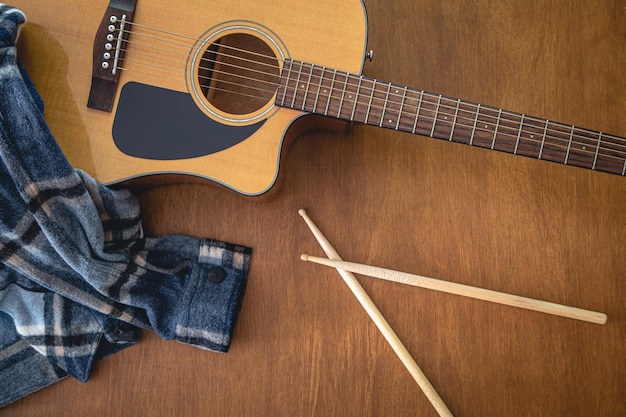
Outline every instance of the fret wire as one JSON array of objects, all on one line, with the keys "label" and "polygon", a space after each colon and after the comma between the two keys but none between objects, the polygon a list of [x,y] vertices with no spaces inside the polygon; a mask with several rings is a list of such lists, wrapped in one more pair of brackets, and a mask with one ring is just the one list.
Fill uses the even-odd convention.
[{"label": "fret wire", "polygon": [[547,129],[549,122],[547,119],[544,127],[543,136],[540,148],[539,154],[537,159],[541,159],[545,143]]},{"label": "fret wire", "polygon": [[621,149],[623,148],[621,145],[610,140],[610,135],[608,135],[604,133],[600,132],[601,133],[602,133],[602,142],[599,149],[602,154],[602,150],[606,150],[614,152],[624,153],[625,152]]},{"label": "fret wire", "polygon": [[328,111],[331,101],[332,94],[334,83],[336,78],[337,70],[335,69],[333,73],[333,77],[331,83],[328,96],[328,99],[324,115],[328,115]]},{"label": "fret wire", "polygon": [[[544,123],[546,119],[542,119],[526,115],[524,115],[524,119],[528,122],[540,122]],[[501,109],[500,116],[505,115],[517,117],[521,114],[508,111]],[[480,104],[468,102],[463,102],[466,104],[477,108],[480,107],[485,107]],[[548,131],[553,132],[556,134],[562,133],[561,131],[550,129],[548,124],[548,129],[546,129],[546,135],[547,137]],[[428,97],[438,97],[438,95],[423,92],[423,96]],[[574,135],[582,140],[590,139],[579,134]],[[622,145],[621,143],[615,143],[616,146],[622,148],[626,149],[626,145]],[[620,141],[620,142],[624,142],[626,139],[614,136],[612,137]],[[558,136],[551,136],[560,141],[566,141],[563,139],[559,139]],[[494,119],[497,118],[494,116],[486,115],[486,117]],[[564,124],[560,123],[558,124],[566,127],[568,126]],[[451,107],[442,105],[441,108],[446,107],[451,108]],[[522,129],[522,133],[530,133],[523,130]],[[410,107],[408,104],[406,107]],[[393,96],[392,94],[389,96]]]},{"label": "fret wire", "polygon": [[[501,111],[500,118],[502,115],[519,116],[515,112]],[[545,122],[545,120],[532,117],[525,116],[525,120],[530,121],[538,121]],[[546,138],[548,130],[549,130],[557,134],[562,133],[562,132],[553,129],[549,129],[550,125],[548,125],[548,129],[546,129]],[[620,143],[611,142],[616,146],[621,148],[622,147],[626,148],[626,147]],[[438,97],[438,96],[424,92],[423,95],[425,96]],[[574,135],[577,137],[584,140],[588,140],[590,139],[579,135]],[[465,102],[465,104],[478,107],[478,105],[470,102]],[[564,141],[564,139],[559,139],[559,136],[550,136],[559,141]],[[615,139],[619,140],[620,142],[624,140],[623,138],[613,137]],[[495,118],[495,116],[488,115],[484,116],[490,118]],[[439,107],[446,107],[450,108],[452,107],[442,105]],[[613,150],[612,148],[604,148],[602,149]],[[372,107],[379,107],[377,106],[370,106],[370,112]],[[395,95],[390,93],[390,97]],[[409,107],[409,105],[405,105],[405,108]],[[324,78],[324,75],[319,76]],[[559,123],[560,126],[564,124]],[[360,81],[363,78],[359,78]],[[524,133],[524,130],[521,132]]]},{"label": "fret wire", "polygon": [[565,165],[566,163],[567,165],[571,147],[573,140],[573,135],[575,128],[575,126],[572,126],[570,134],[570,139],[567,148],[566,155],[564,163]]},{"label": "fret wire", "polygon": [[[537,126],[528,124],[528,121],[534,121],[534,119],[527,119],[525,115],[525,121],[522,121],[522,134],[524,131],[524,126],[528,126],[534,129],[538,128]],[[558,142],[565,141],[557,135],[553,135],[555,136],[550,136],[550,138]],[[450,108],[450,106],[446,106],[441,103],[441,99],[438,106],[438,110],[446,107]],[[594,140],[593,138],[577,135],[587,141]],[[480,129],[476,126],[474,130],[474,137],[478,130],[485,131],[485,130]],[[548,120],[548,123],[544,125],[544,131],[548,132],[547,131],[546,126],[547,125],[548,129],[550,125]],[[379,107],[380,106],[375,106],[372,101],[372,105],[370,105],[370,115],[373,107]],[[566,133],[560,130],[555,130],[556,133],[560,134],[564,134]],[[493,118],[495,117],[489,114],[485,114],[485,117]],[[618,157],[611,155],[604,155],[613,159]],[[607,148],[608,151],[613,151],[617,152],[619,150],[614,150],[611,148]],[[434,123],[440,123],[441,121],[437,119]],[[598,149],[598,156],[605,154],[600,154],[600,149]],[[503,118],[500,112],[497,113],[500,115],[500,120]],[[519,150],[519,142],[516,145]],[[500,124],[498,123],[498,129],[500,129]],[[482,117],[479,111],[478,116]],[[547,132],[546,134],[546,140],[548,137]],[[477,125],[476,117],[474,119]],[[501,134],[507,135],[505,132]],[[390,92],[390,97],[393,94]],[[405,104],[403,108],[407,106]],[[457,120],[459,119],[457,114]],[[592,131],[590,134],[594,134]],[[559,146],[557,143],[555,146]],[[500,133],[499,131],[495,134]],[[376,91],[374,89],[374,94]],[[560,127],[565,127],[564,125]],[[521,142],[521,136],[520,139]],[[443,100],[443,95],[442,98]],[[537,142],[539,141],[534,141]],[[544,147],[545,149],[545,144]],[[603,149],[605,148],[600,148]]]},{"label": "fret wire", "polygon": [[415,133],[416,131],[417,126],[421,108],[422,104],[423,97],[424,93],[424,90],[421,90],[415,118],[413,126],[412,133]]},{"label": "fret wire", "polygon": [[475,117],[469,144],[471,146],[473,143],[473,139],[474,139],[477,122],[479,115],[481,105],[479,104],[478,104]]},{"label": "fret wire", "polygon": [[294,98],[293,96],[291,107],[295,107],[295,99],[296,101],[298,87],[300,83],[300,76],[301,78],[303,64],[301,62],[300,65],[300,71],[298,71],[298,76],[296,81],[296,85],[294,93]]},{"label": "fret wire", "polygon": [[[562,130],[558,130],[556,131],[560,134],[551,138],[556,141],[558,141],[553,145],[555,146],[559,146],[558,143],[563,141],[564,139],[559,135],[565,135],[571,133],[571,127],[569,128],[570,132],[568,133]],[[524,128],[525,126],[529,126],[533,128],[534,129],[538,129],[539,127],[533,124],[534,125],[528,125],[529,118],[528,120],[524,114],[524,119],[519,121],[521,121],[522,130],[522,134],[524,132]],[[620,161],[620,166],[623,159],[611,154],[607,154],[601,153],[599,149],[598,152],[598,157],[601,155],[605,156],[614,160],[615,159],[619,159]],[[521,143],[521,136],[520,139],[519,143],[515,143],[517,148],[515,152],[519,152],[518,150]],[[595,133],[591,131],[587,132],[581,131],[581,133],[585,133],[588,135],[594,135]],[[443,96],[442,99],[439,104],[439,109],[444,109],[442,108],[446,107],[441,104],[443,101]],[[587,136],[588,137],[583,137],[587,141],[595,140],[591,137]],[[581,150],[582,154],[585,154],[590,155],[591,153],[587,151],[586,153],[585,149]],[[498,126],[499,131],[502,127],[502,117],[501,115],[501,120]],[[442,122],[443,121],[439,120],[439,114],[436,123],[437,123],[435,127],[439,125],[440,124],[437,124]],[[562,126],[558,126],[561,128],[568,127],[564,125]],[[614,152],[619,152],[619,150],[615,148]],[[480,118],[482,118],[482,113],[479,113]],[[478,130],[478,126],[475,133],[477,133],[479,129]],[[566,150],[566,147],[562,147],[562,149]],[[408,106],[405,102],[404,107]],[[608,151],[612,151],[611,147]],[[546,134],[546,141],[548,136]],[[428,116],[428,118],[432,117],[433,116]],[[511,128],[507,126],[508,130],[509,129]],[[416,117],[418,117],[418,114],[416,114]],[[534,121],[531,118],[530,121]],[[536,144],[539,141],[535,141]],[[604,149],[601,146],[600,149]],[[423,99],[422,97],[422,101],[423,103]],[[374,105],[372,105],[373,109]],[[544,123],[544,127],[545,129],[545,125]],[[549,128],[550,124],[548,124]],[[519,127],[518,129],[518,133],[519,131]],[[528,155],[526,156],[530,156],[532,155]],[[403,112],[404,114],[404,109]],[[489,116],[491,115],[486,115]],[[419,117],[418,120],[419,122]],[[499,133],[501,132],[496,132]],[[597,147],[597,142],[596,145]],[[545,145],[544,148],[545,150]],[[554,151],[557,152],[559,151]]]},{"label": "fret wire", "polygon": [[[158,29],[147,26],[140,25],[134,22],[128,22],[129,26],[133,26],[137,28],[142,28],[146,30],[152,30],[158,32],[162,32],[167,35],[177,36],[191,40],[198,40],[195,38],[176,34],[162,31]],[[621,148],[625,146],[626,139],[611,135],[605,135],[605,139],[611,139],[611,143],[616,146]],[[159,42],[175,43],[164,37],[162,38],[150,37]],[[243,50],[243,52],[248,52],[259,56],[263,58],[274,59],[276,57],[269,55],[268,56],[257,54],[252,51],[247,51]],[[229,45],[224,45],[225,48],[239,51],[240,50]],[[137,30],[124,29],[125,32],[131,33],[135,33]],[[284,106],[287,92],[285,89],[282,103]],[[607,148],[608,151],[614,152],[618,151],[617,149]],[[128,43],[129,40],[125,39],[123,43]],[[600,155],[600,147],[598,147],[598,155]],[[571,141],[567,146],[571,148]],[[572,142],[573,140],[573,134],[572,136]]]},{"label": "fret wire", "polygon": [[596,148],[595,156],[594,157],[594,161],[591,169],[594,170],[596,166],[598,155],[599,150],[602,138],[602,132],[600,132],[598,139],[598,144]]},{"label": "fret wire", "polygon": [[313,112],[316,112],[317,110],[317,106],[319,98],[319,96],[322,84],[322,80],[324,77],[324,73],[327,67],[323,66],[321,68],[320,83],[316,85],[318,86],[316,94],[313,108]]},{"label": "fret wire", "polygon": [[344,86],[342,90],[341,98],[339,104],[338,113],[337,111],[337,116],[339,119],[344,102],[346,90],[348,81],[348,77],[345,73],[344,75],[345,79]]},{"label": "fret wire", "polygon": [[501,107],[498,111],[498,115],[495,128],[494,130],[494,134],[492,142],[491,149],[493,150],[495,146],[497,134],[501,117],[502,110]]},{"label": "fret wire", "polygon": [[460,99],[457,99],[457,103],[456,105],[455,112],[451,129],[449,138],[449,142],[453,140],[453,134],[457,119],[458,115],[458,113],[461,101]]},{"label": "fret wire", "polygon": [[[580,133],[575,135],[580,140],[576,143],[582,145],[583,151],[587,143],[595,139],[583,135],[583,134],[599,135],[594,158],[594,166],[597,165],[598,156],[606,156],[610,158],[617,159],[618,157],[613,155],[616,153],[623,153],[626,148],[626,139],[612,135],[606,135],[600,132],[586,131],[581,131],[579,128]],[[575,129],[572,127],[570,134],[570,138],[567,147],[567,156],[569,159],[569,155],[574,139]],[[287,82],[282,93],[282,105],[285,105],[289,91],[289,83]],[[297,98],[300,75],[299,73],[294,92],[294,103]],[[555,135],[550,137],[559,142],[565,140],[558,136],[563,133],[557,130]],[[288,82],[291,78],[291,73],[293,69],[292,59],[288,70]],[[518,132],[518,140],[516,144],[516,151],[518,147],[522,131]],[[547,139],[547,129],[545,129],[543,141]],[[423,89],[419,98],[423,100],[424,92]],[[275,56],[268,56],[267,58],[275,59]],[[518,117],[513,112],[508,114]],[[532,120],[534,117],[528,117],[527,120]],[[166,39],[161,40],[165,42],[170,42]],[[626,157],[624,165],[626,170]],[[304,67],[301,63],[300,68]],[[358,83],[361,84],[361,78]],[[254,53],[251,51],[243,51],[248,52]],[[129,22],[129,26],[133,23]],[[522,118],[526,117],[522,114]],[[231,47],[227,45],[224,47]],[[146,29],[152,29],[148,27]],[[416,115],[416,118],[420,116]],[[601,152],[601,150],[606,152]],[[324,76],[323,72],[322,77]],[[418,113],[419,115],[419,106]],[[542,147],[543,150],[543,142]]]},{"label": "fret wire", "polygon": [[516,143],[514,151],[514,154],[517,154],[518,149],[520,141],[522,131],[524,120],[525,115],[523,114],[521,115],[520,124],[519,131],[518,131]]},{"label": "fret wire", "polygon": [[[626,139],[612,135],[608,135],[602,134],[605,143],[609,143],[614,147],[602,147],[602,143],[598,146],[597,151],[598,156],[605,155],[599,151],[602,149],[612,152],[621,152],[621,149],[615,149],[618,148],[626,148]],[[288,73],[288,78],[292,79],[291,73],[293,72],[293,64],[294,60],[288,60],[290,63]],[[288,84],[283,92],[282,106],[284,106],[288,92]],[[254,53],[251,51],[247,51],[236,48],[231,48],[231,49],[242,52],[247,52]],[[573,134],[568,145],[570,149],[572,144],[574,135]],[[575,136],[586,140],[590,139],[583,136],[577,135]],[[507,114],[516,116],[516,114],[509,112],[504,112]],[[528,120],[532,120],[532,117],[527,117]],[[275,57],[269,56],[266,58],[273,58]],[[167,40],[163,39],[162,41],[168,42]],[[323,73],[321,77],[324,77]],[[296,89],[296,95],[297,93],[297,87]],[[293,97],[297,99],[297,96]],[[471,105],[473,104],[469,103],[467,104]],[[434,96],[432,94],[428,94]],[[557,141],[558,137],[556,137]]]},{"label": "fret wire", "polygon": [[[554,146],[561,146],[566,149],[569,148],[570,152],[566,151],[568,160],[569,162],[569,155],[571,152],[571,147],[574,142],[574,137],[579,139],[576,143],[580,144],[582,148],[581,152],[589,154],[592,152],[585,151],[585,147],[589,145],[589,141],[592,141],[596,142],[596,154],[597,152],[596,164],[597,166],[597,160],[601,156],[613,159],[622,159],[622,158],[613,154],[622,152],[621,148],[626,148],[622,143],[624,140],[623,138],[606,135],[594,131],[578,129],[578,134],[576,129],[571,129],[569,135],[571,140],[569,141],[561,136],[567,133],[559,128],[569,127],[561,123],[552,123],[552,125],[548,121],[544,127],[544,134],[542,149],[545,147],[545,141],[549,138],[554,141]],[[528,122],[537,122],[539,121],[546,122],[542,119],[537,119],[533,117],[528,117],[524,114],[522,118],[520,129],[518,129],[515,150],[514,152],[517,153],[520,145],[523,133],[528,133],[534,137],[534,133],[526,131],[525,128],[527,126],[533,128],[533,129],[537,127],[533,124],[528,124]],[[494,118],[498,127],[498,131],[495,132],[496,138],[500,135],[511,135],[505,132],[511,129],[511,127],[505,126],[503,130],[500,125],[503,115],[515,116],[519,115],[517,113],[502,111],[498,111],[498,118],[492,114],[485,114],[485,118]],[[418,112],[416,115],[416,123],[414,123],[414,127],[413,134],[417,129],[417,123],[419,120],[419,116],[420,107],[426,95],[434,97],[436,96],[422,90],[420,92],[420,101],[418,104]],[[438,107],[436,113],[438,114],[439,110],[445,107],[452,108],[452,106],[440,104],[443,97],[438,96]],[[406,102],[406,96],[404,102],[402,105],[402,114],[407,111],[406,109],[414,106],[416,106]],[[380,108],[380,106],[374,105],[372,100],[370,100],[367,118],[369,120],[369,115],[374,107]],[[590,137],[589,135],[596,135],[601,134],[604,141],[597,143],[595,138]],[[476,106],[478,110],[480,105],[479,105],[467,102],[468,106]],[[320,79],[328,79],[324,72],[320,76],[319,74]],[[478,130],[483,131],[486,130],[475,128],[473,128],[474,136]],[[439,120],[435,119],[433,122],[436,128],[436,126]],[[389,92],[389,97],[396,96],[394,93]],[[359,86],[357,92],[357,96],[361,95]],[[353,114],[356,108],[357,101],[355,101],[355,107],[353,110]],[[362,76],[359,80],[359,84],[362,84]],[[564,146],[564,142],[568,142],[568,147]],[[400,119],[395,125],[399,127]],[[434,129],[431,129],[431,134],[434,135]],[[349,79],[351,75],[347,74],[347,79]],[[408,89],[402,93],[406,95]],[[555,133],[548,135],[548,131]],[[558,145],[559,141],[563,143],[563,145]],[[476,116],[473,121],[477,123]],[[457,121],[462,119],[457,116]],[[398,93],[396,97],[401,97]],[[555,129],[550,127],[555,125]],[[481,116],[479,112],[477,116]],[[491,144],[495,144],[494,140]],[[499,117],[500,122],[497,121]],[[606,140],[608,139],[615,139],[613,140]],[[290,77],[293,78],[292,74]],[[372,97],[370,93],[370,98]]]},{"label": "fret wire", "polygon": [[291,60],[290,59],[289,66],[289,67],[287,71],[289,75],[287,77],[287,81],[286,81],[283,93],[282,104],[283,106],[285,103],[285,101],[288,88],[288,81],[291,77],[290,76],[293,65],[293,61]]},{"label": "fret wire", "polygon": [[354,103],[350,120],[354,120],[354,116],[356,111],[358,100],[359,94],[360,96],[360,91],[362,83],[363,77],[359,77],[358,80],[359,80],[356,91],[355,92],[355,99]]},{"label": "fret wire", "polygon": [[[545,130],[545,139],[549,138],[561,143],[559,146],[566,148],[570,148],[574,142],[582,146],[587,146],[590,141],[595,143],[597,139],[587,135],[599,135],[601,132],[592,131],[587,129],[581,129],[561,123],[550,122]],[[608,135],[602,134],[603,142],[604,146],[600,145],[599,152],[599,155],[607,155],[600,150],[604,150],[608,153],[615,152],[623,153],[626,148],[622,143],[623,139],[617,138],[619,142],[605,140]],[[541,120],[535,118],[524,116],[521,127],[521,133],[518,129],[518,136],[524,133],[535,134],[524,127],[536,128],[528,122],[537,122]],[[560,128],[566,128],[571,129],[569,134]],[[510,112],[503,111],[501,115],[510,115]],[[565,135],[569,135],[569,140],[563,137]],[[505,120],[511,120],[508,116]],[[551,125],[556,127],[550,128]],[[507,130],[511,128],[506,127]]]},{"label": "fret wire", "polygon": [[[320,72],[319,81],[315,81],[313,87],[317,89],[315,93],[313,112],[318,113],[322,113],[321,109],[318,112],[318,107],[323,97],[322,89],[325,87],[324,83],[327,79],[325,74],[328,69],[326,66],[322,66],[318,65],[316,69]],[[315,72],[312,77],[316,77]]]},{"label": "fret wire", "polygon": [[408,87],[404,87],[403,95],[402,98],[399,110],[399,113],[397,121],[395,128],[395,130],[398,130],[399,129],[399,125],[402,118],[404,103],[405,103],[406,95]]},{"label": "fret wire", "polygon": [[373,99],[375,91],[375,89],[377,81],[376,79],[373,79],[372,83],[371,92],[369,100],[364,123],[368,124],[367,123],[369,118],[371,106]]},{"label": "fret wire", "polygon": [[437,120],[437,117],[442,96],[443,95],[439,95],[438,98],[437,104],[435,106],[435,111],[433,119],[432,127],[430,135],[432,137],[434,134],[436,124]]},{"label": "fret wire", "polygon": [[382,127],[383,125],[385,114],[389,98],[389,95],[391,87],[391,83],[388,84],[385,100],[381,115],[381,119],[380,122],[379,127]]},{"label": "fret wire", "polygon": [[[504,115],[515,116],[519,116],[519,114],[507,111],[502,110],[498,112],[500,119]],[[545,120],[532,117],[525,116],[525,120],[530,121],[536,121],[545,122]],[[558,134],[561,131],[550,129],[548,124],[548,129],[546,129],[546,135],[547,137],[548,130],[553,131]],[[623,143],[624,139],[619,137],[612,137]],[[474,104],[466,101],[466,104],[478,107],[478,104]],[[428,95],[434,97],[438,97],[433,94],[428,94],[424,91],[424,96]],[[615,143],[615,145],[620,147],[625,146],[620,143]],[[494,118],[496,116],[487,115],[485,117]],[[394,95],[390,94],[390,97]],[[406,107],[410,107],[407,104]],[[562,125],[561,123],[558,124]],[[555,138],[558,139],[558,137]],[[444,107],[446,106],[441,106]],[[583,138],[585,137],[580,137]]]},{"label": "fret wire", "polygon": [[[545,122],[545,119],[535,117],[531,116],[525,115],[525,120],[530,121],[541,122]],[[622,147],[626,148],[626,139],[616,136],[610,136],[614,139],[618,140],[624,144],[624,145],[616,143],[616,146]],[[507,115],[517,117],[520,115],[514,112],[509,111],[505,111],[501,109],[502,110],[501,115]],[[438,95],[426,92],[422,90],[424,96],[429,96],[434,98],[439,96]],[[465,102],[465,104],[476,107],[483,106],[477,103]],[[494,118],[496,116],[491,116],[487,115],[487,117]],[[554,132],[559,133],[558,130]],[[390,96],[394,96],[392,93]],[[558,123],[562,125],[562,123]]]},{"label": "fret wire", "polygon": [[313,69],[315,65],[313,64],[310,65],[309,74],[309,78],[308,76],[306,87],[304,96],[303,101],[302,108],[304,111],[306,104],[306,102],[309,90],[310,90],[310,86],[311,80],[313,76]]},{"label": "fret wire", "polygon": [[[550,122],[545,130],[545,139],[549,138],[562,143],[562,145],[556,145],[565,148],[566,139],[561,136],[568,134],[564,131],[558,128],[570,128],[570,126],[560,123]],[[603,134],[604,144],[609,144],[612,146],[600,146],[600,149],[610,152],[622,152],[626,147],[621,144],[624,139],[616,138],[621,142],[607,141],[606,139],[607,135]],[[582,130],[579,129],[580,133],[571,135],[579,139],[576,143],[585,146],[591,141],[595,142],[596,139],[583,135],[583,133],[595,135],[600,133],[586,129]],[[534,129],[539,127],[528,123],[533,122],[541,122],[545,123],[545,120],[535,118],[524,115],[524,120],[521,126],[521,134],[527,133],[533,136],[537,134],[524,128],[527,126]],[[506,116],[518,115],[511,112],[503,111],[497,113],[500,120],[506,120],[513,121],[510,117],[504,118]],[[513,128],[506,126],[503,128],[499,128],[498,134],[502,135],[513,136],[513,133],[508,133],[504,130],[510,130]],[[488,114],[484,117],[491,118],[497,118]],[[530,141],[538,142],[531,137]],[[520,136],[519,128],[518,131],[517,135]],[[551,125],[557,128],[550,128]],[[599,156],[604,154],[599,152]],[[549,131],[553,133],[548,134]]]}]

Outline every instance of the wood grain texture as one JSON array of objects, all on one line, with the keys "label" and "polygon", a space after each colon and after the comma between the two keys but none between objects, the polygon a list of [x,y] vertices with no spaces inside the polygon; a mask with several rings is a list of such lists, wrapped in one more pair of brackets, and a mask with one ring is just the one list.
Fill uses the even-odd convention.
[{"label": "wood grain texture", "polygon": [[[300,261],[299,254],[323,255],[296,211],[304,207],[343,258],[569,305],[579,305],[608,314],[608,324],[600,326],[365,278],[361,283],[455,416],[618,416],[626,414],[626,215],[626,181],[622,178],[359,125],[350,135],[315,131],[301,136],[288,151],[281,173],[283,182],[270,199],[248,198],[209,184],[166,185],[138,190],[148,234],[178,233],[212,237],[254,247],[249,284],[230,353],[223,356],[145,335],[138,345],[101,361],[87,384],[68,379],[0,410],[0,414],[21,417],[48,415],[144,416],[317,416],[350,415],[436,416],[433,409],[335,271]],[[622,135],[626,134],[626,76],[626,12],[622,1],[579,2],[538,0],[532,3],[505,1],[368,0],[369,48],[374,50],[374,61],[365,65],[364,74],[470,100]],[[76,94],[73,102],[59,103],[74,112],[85,100]],[[58,35],[39,31],[41,42]],[[56,57],[42,56],[40,66]],[[67,123],[81,123],[77,115]]]},{"label": "wood grain texture", "polygon": [[[287,128],[305,113],[297,110],[271,107],[272,102],[258,111],[239,115],[252,118],[254,123],[264,122],[263,126],[241,142],[221,151],[182,159],[163,160],[141,158],[121,152],[112,139],[112,129],[116,114],[85,107],[91,84],[94,37],[106,10],[107,1],[101,1],[101,6],[85,5],[81,0],[63,0],[64,8],[51,1],[43,7],[26,3],[23,8],[32,23],[24,28],[25,35],[21,40],[25,63],[33,68],[32,78],[44,91],[49,92],[48,120],[51,128],[71,163],[84,169],[100,181],[108,184],[152,173],[189,173],[223,184],[245,195],[259,195],[271,189],[279,170],[278,161],[283,147],[289,140]],[[360,0],[299,2],[290,7],[292,1],[254,2],[243,0],[213,2],[210,6],[203,0],[186,0],[177,4],[174,11],[169,0],[138,1],[133,18],[137,25],[133,26],[123,63],[124,69],[119,77],[119,90],[128,83],[137,82],[177,92],[186,91],[198,82],[198,77],[187,77],[194,53],[205,50],[195,39],[216,41],[219,37],[214,33],[230,33],[226,28],[243,26],[242,32],[261,31],[283,48],[273,48],[276,55],[295,56],[318,64],[352,72],[361,71],[367,32],[365,15]],[[180,127],[172,123],[161,127],[179,135]],[[265,110],[270,110],[271,117],[254,119]],[[45,69],[40,66],[40,57],[48,58]],[[114,111],[120,102],[118,93],[113,103]],[[208,133],[199,137],[207,141],[212,139]],[[209,111],[198,106],[203,114],[208,117]],[[192,95],[196,103],[206,101]],[[145,28],[157,28],[159,32]]]}]

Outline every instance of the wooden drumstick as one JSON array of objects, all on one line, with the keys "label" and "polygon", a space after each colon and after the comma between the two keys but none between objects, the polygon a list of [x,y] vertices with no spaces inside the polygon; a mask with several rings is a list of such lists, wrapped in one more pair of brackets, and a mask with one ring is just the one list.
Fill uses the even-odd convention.
[{"label": "wooden drumstick", "polygon": [[[403,364],[409,372],[435,409],[440,416],[452,416],[452,414],[436,391],[400,340],[384,317],[352,273],[338,268],[337,270],[345,282],[383,335]],[[311,231],[329,258],[335,260],[341,261],[341,258],[332,246],[317,227],[308,216],[304,210],[300,209],[298,213],[302,216]]]},{"label": "wooden drumstick", "polygon": [[514,295],[431,278],[368,265],[331,259],[302,255],[303,260],[312,262],[342,270],[391,281],[439,291],[473,298],[530,310],[551,314],[598,324],[606,324],[607,316],[601,313],[544,301]]}]

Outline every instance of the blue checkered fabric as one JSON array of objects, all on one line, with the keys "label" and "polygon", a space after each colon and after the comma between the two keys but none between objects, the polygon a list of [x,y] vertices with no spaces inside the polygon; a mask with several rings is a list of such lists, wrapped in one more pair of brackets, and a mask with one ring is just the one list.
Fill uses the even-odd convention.
[{"label": "blue checkered fabric", "polygon": [[[138,202],[128,190],[110,190],[85,173],[70,166],[49,130],[43,116],[43,104],[18,59],[15,44],[24,16],[19,10],[0,4],[0,387],[0,407],[69,375],[81,381],[87,380],[97,359],[136,343],[139,329],[149,329],[164,338],[219,352],[228,350],[245,288],[251,249],[213,240],[174,235],[149,238],[143,235]],[[223,280],[214,280],[216,268]]]}]

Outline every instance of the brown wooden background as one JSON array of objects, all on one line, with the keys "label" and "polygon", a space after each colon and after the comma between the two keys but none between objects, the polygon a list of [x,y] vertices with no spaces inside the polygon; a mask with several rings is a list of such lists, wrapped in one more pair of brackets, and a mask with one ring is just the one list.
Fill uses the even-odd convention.
[{"label": "brown wooden background", "polygon": [[[221,355],[162,340],[146,332],[138,345],[102,361],[87,384],[68,379],[0,410],[6,416],[436,416],[434,410],[335,271],[299,261],[300,253],[323,254],[296,211],[304,207],[344,258],[352,260],[605,312],[610,321],[600,326],[364,278],[362,283],[455,416],[626,416],[626,179],[390,131],[360,126],[349,135],[317,131],[300,136],[286,155],[281,171],[282,182],[270,199],[247,198],[210,184],[170,185],[139,192],[148,234],[179,233],[225,240],[254,247],[248,289],[230,353]],[[374,50],[374,61],[365,65],[366,75],[487,104],[626,136],[626,2],[619,0],[577,1],[429,0],[366,0],[369,19],[369,48]]]}]

